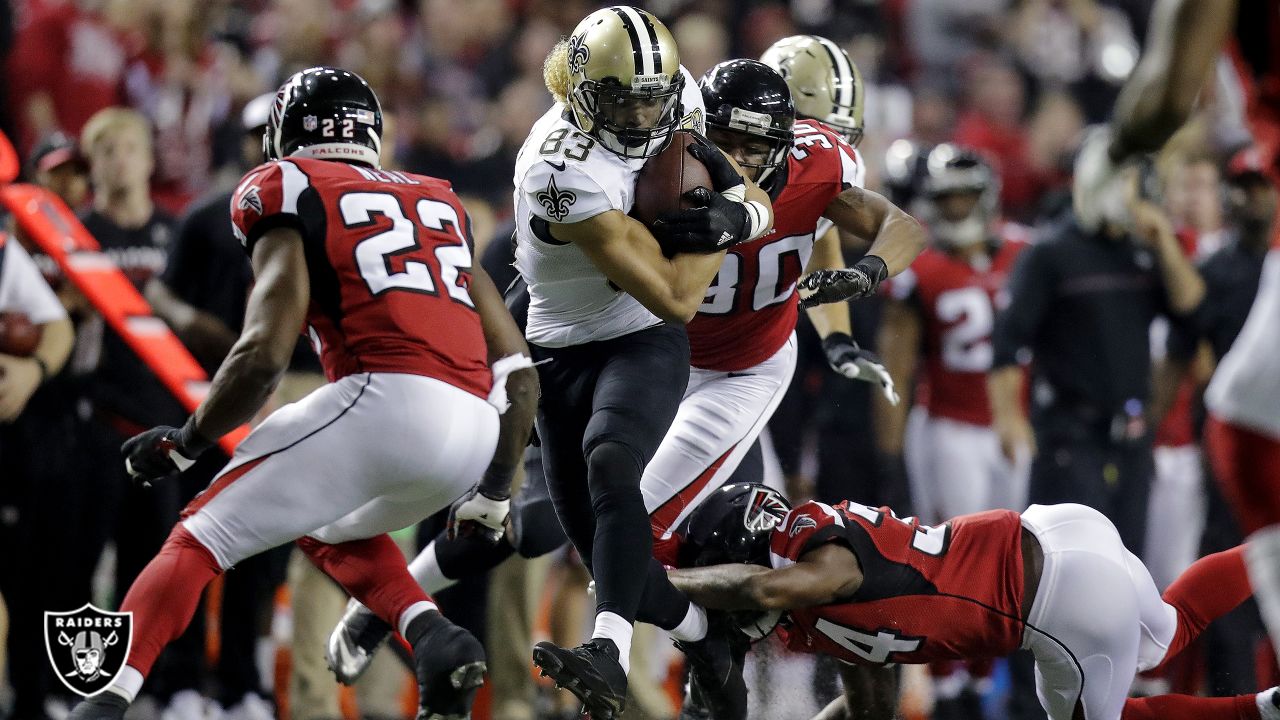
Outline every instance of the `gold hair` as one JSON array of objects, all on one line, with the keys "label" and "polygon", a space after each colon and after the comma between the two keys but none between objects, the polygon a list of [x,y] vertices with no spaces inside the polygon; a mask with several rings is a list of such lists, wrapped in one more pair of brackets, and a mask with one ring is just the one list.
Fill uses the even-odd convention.
[{"label": "gold hair", "polygon": [[570,87],[569,64],[569,39],[561,39],[551,50],[544,61],[543,70],[543,77],[545,86],[558,103],[567,103]]},{"label": "gold hair", "polygon": [[95,146],[107,136],[129,128],[137,129],[149,145],[152,140],[151,125],[147,118],[136,110],[123,107],[108,107],[96,112],[85,124],[80,135],[80,147],[84,153],[91,154]]}]

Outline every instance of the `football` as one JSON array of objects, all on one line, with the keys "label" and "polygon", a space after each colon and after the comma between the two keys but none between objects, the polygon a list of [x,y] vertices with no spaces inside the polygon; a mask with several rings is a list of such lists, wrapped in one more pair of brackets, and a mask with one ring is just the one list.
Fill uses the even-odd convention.
[{"label": "football", "polygon": [[30,356],[35,350],[39,343],[41,336],[41,328],[31,322],[26,314],[18,312],[2,312],[0,316],[0,353],[23,357]]},{"label": "football", "polygon": [[712,185],[709,174],[704,166],[686,150],[688,146],[697,142],[692,134],[686,131],[676,131],[667,147],[658,154],[648,160],[636,178],[635,187],[635,199],[631,215],[647,226],[652,227],[654,220],[661,216],[691,206],[680,196],[699,185],[711,189]]}]

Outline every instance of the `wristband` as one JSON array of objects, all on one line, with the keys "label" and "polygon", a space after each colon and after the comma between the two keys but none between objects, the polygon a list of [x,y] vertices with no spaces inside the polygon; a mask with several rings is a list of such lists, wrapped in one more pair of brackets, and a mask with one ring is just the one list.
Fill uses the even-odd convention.
[{"label": "wristband", "polygon": [[855,263],[854,267],[858,268],[865,272],[872,282],[870,290],[872,292],[877,288],[880,283],[888,277],[887,265],[883,259],[874,255],[866,255]]},{"label": "wristband", "polygon": [[510,498],[510,488],[516,467],[494,461],[487,467],[479,483],[479,492],[489,498],[495,500],[505,500]]},{"label": "wristband", "polygon": [[197,429],[195,416],[193,413],[179,430],[175,439],[177,443],[179,453],[193,460],[212,446],[214,442],[201,435]]},{"label": "wristband", "polygon": [[748,216],[749,224],[749,232],[743,242],[756,239],[766,234],[771,229],[765,225],[770,214],[768,210],[762,203],[756,201],[746,201],[743,204]]}]

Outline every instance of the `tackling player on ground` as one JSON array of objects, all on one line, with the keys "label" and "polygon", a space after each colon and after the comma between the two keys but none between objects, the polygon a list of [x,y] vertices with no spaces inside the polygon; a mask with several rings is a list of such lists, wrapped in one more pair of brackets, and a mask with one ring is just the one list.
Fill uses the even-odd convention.
[{"label": "tackling player on ground", "polygon": [[[1221,52],[1226,49],[1246,94],[1245,112],[1262,160],[1261,168],[1274,184],[1280,184],[1280,38],[1280,0],[1159,0],[1154,7],[1147,49],[1118,100],[1110,131],[1094,134],[1082,149],[1076,168],[1074,199],[1079,216],[1095,221],[1125,222],[1124,211],[1113,204],[1121,165],[1137,155],[1158,150],[1187,119]],[[1251,583],[1274,646],[1280,649],[1280,226],[1272,226],[1272,247],[1266,259],[1258,292],[1245,326],[1215,371],[1204,397],[1210,415],[1206,430],[1208,453],[1215,473],[1249,538],[1246,555]]]},{"label": "tackling player on ground", "polygon": [[[209,394],[182,428],[158,427],[134,437],[122,447],[130,474],[145,485],[171,476],[260,410],[288,365],[300,328],[308,328],[330,384],[272,414],[245,439],[211,486],[189,504],[164,546],[129,589],[120,610],[134,614],[135,635],[126,665],[106,691],[76,706],[72,720],[121,719],[162,649],[188,626],[206,584],[247,557],[295,539],[309,559],[401,633],[414,649],[421,718],[465,718],[485,670],[483,646],[473,636],[446,620],[405,569],[403,557],[386,533],[412,524],[445,507],[478,481],[485,492],[504,492],[530,427],[537,391],[525,344],[491,281],[471,260],[470,218],[446,181],[379,169],[382,117],[377,98],[364,80],[342,69],[312,68],[292,76],[278,92],[263,142],[269,162],[247,173],[232,197],[233,227],[252,259],[256,282],[248,303],[243,332],[213,380]],[[500,420],[509,379],[514,408]]]},{"label": "tackling player on ground", "polygon": [[754,612],[757,630],[769,627],[765,613],[787,613],[783,640],[792,650],[830,655],[844,662],[845,694],[820,713],[822,719],[855,718],[890,720],[898,701],[894,664],[1002,657],[1021,647],[1035,654],[1038,695],[1051,720],[1279,720],[1278,691],[1226,698],[1169,695],[1138,699],[1126,698],[1134,675],[1174,657],[1211,622],[1249,598],[1242,546],[1198,560],[1161,597],[1144,565],[1124,547],[1114,526],[1096,510],[1080,505],[1033,506],[1022,514],[999,509],[958,517],[938,526],[924,526],[914,518],[899,519],[891,510],[845,502],[832,506],[812,501],[789,510],[781,498],[764,486],[730,485],[691,517],[685,562],[690,565],[738,562],[671,571],[674,584],[705,607]]}]

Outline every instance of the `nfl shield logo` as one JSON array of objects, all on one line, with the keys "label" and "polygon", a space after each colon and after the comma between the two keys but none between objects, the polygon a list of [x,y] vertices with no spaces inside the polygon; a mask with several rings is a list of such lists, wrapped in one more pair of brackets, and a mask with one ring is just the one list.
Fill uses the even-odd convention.
[{"label": "nfl shield logo", "polygon": [[304,130],[310,132],[316,130],[318,126],[318,120],[316,116],[311,115],[303,116],[303,126]]},{"label": "nfl shield logo", "polygon": [[73,612],[44,612],[44,631],[48,656],[57,676],[71,691],[89,698],[105,690],[124,666],[131,646],[132,632],[132,613],[107,612],[87,604]]}]

